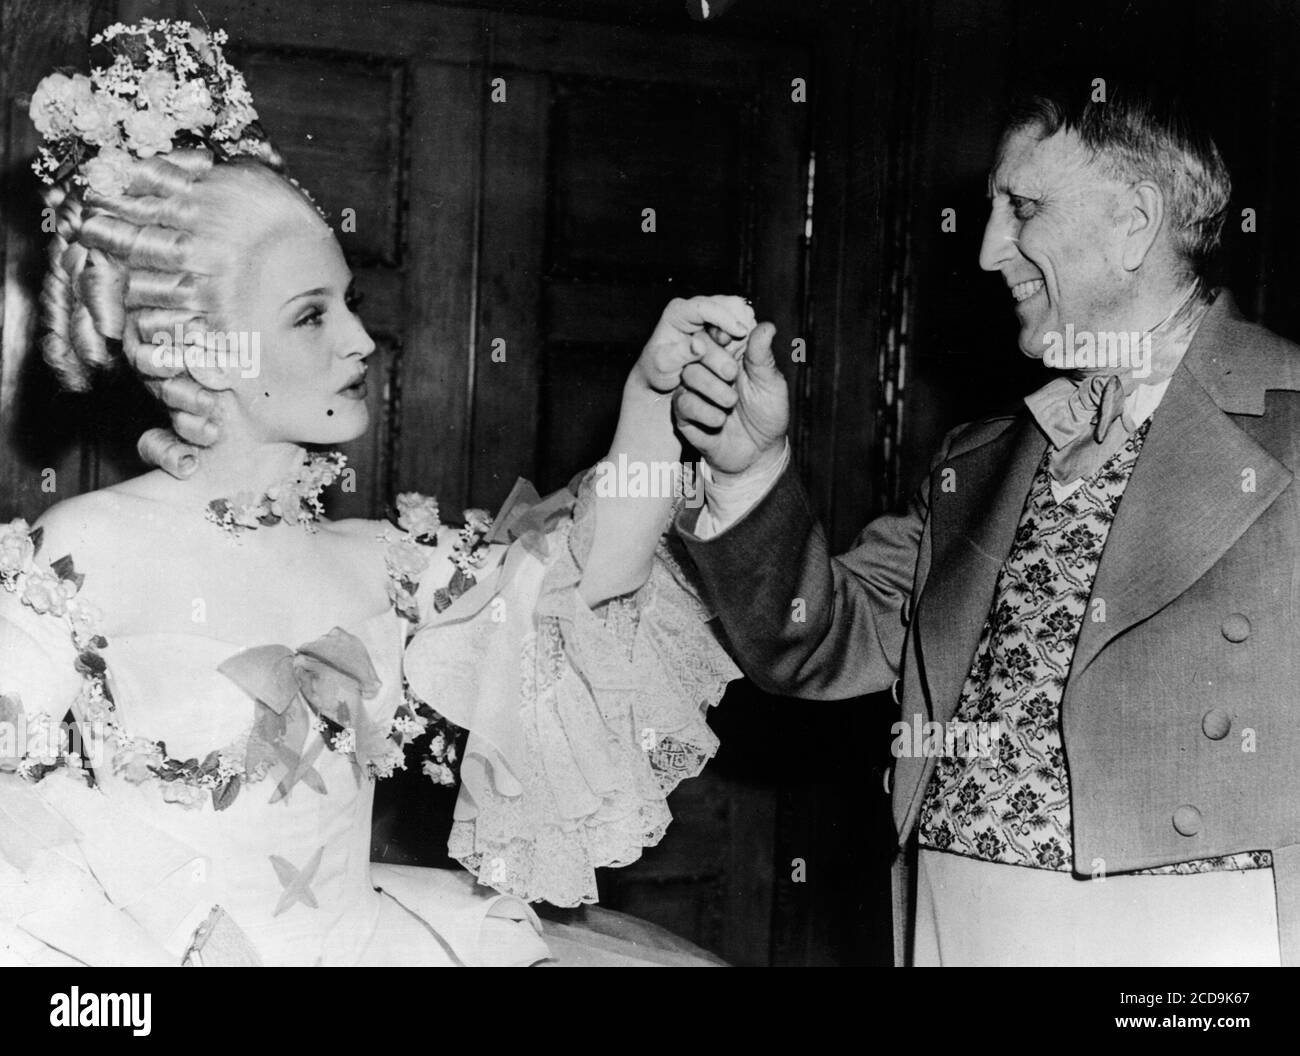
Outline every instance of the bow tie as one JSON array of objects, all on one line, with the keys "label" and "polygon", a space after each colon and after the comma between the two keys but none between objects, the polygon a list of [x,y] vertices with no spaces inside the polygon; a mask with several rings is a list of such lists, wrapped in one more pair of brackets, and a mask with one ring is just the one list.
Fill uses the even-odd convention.
[{"label": "bow tie", "polygon": [[1125,398],[1136,385],[1134,381],[1114,375],[1094,375],[1077,382],[1068,378],[1057,378],[1025,398],[1026,404],[1052,445],[1049,461],[1049,470],[1056,481],[1063,483],[1090,478],[1122,447],[1137,426],[1125,411]]}]

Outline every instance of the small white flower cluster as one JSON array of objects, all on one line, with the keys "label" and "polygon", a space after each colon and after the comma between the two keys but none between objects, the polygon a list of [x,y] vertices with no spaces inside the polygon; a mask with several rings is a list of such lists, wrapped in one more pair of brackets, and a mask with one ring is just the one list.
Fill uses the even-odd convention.
[{"label": "small white flower cluster", "polygon": [[459,531],[457,541],[450,558],[458,570],[467,575],[472,574],[473,570],[482,567],[489,552],[489,546],[485,541],[493,526],[493,519],[486,510],[472,508],[464,510],[465,524]]},{"label": "small white flower cluster", "polygon": [[454,742],[448,741],[444,733],[439,731],[431,740],[429,750],[431,756],[444,762],[449,765],[454,765],[457,760],[457,750]]},{"label": "small white flower cluster", "polygon": [[454,773],[448,765],[427,758],[422,764],[422,772],[437,784],[444,786],[454,786],[457,780]]},{"label": "small white flower cluster", "polygon": [[368,764],[370,774],[376,779],[386,779],[392,777],[395,771],[406,769],[406,756],[404,746],[391,742],[383,755],[371,759]]},{"label": "small white flower cluster", "polygon": [[403,744],[417,738],[425,733],[428,725],[427,720],[417,715],[401,715],[394,718],[392,724],[392,732],[401,736]]},{"label": "small white flower cluster", "polygon": [[187,146],[206,146],[221,157],[258,153],[262,140],[254,124],[258,117],[243,76],[226,61],[221,46],[227,42],[225,31],[206,32],[185,21],[145,19],[135,25],[114,24],[93,38],[92,45],[105,45],[115,53],[111,65],[93,69],[90,75],[54,73],[41,80],[32,97],[28,114],[45,141],[32,168],[47,185],[71,173],[74,181],[101,195],[121,194],[129,184],[131,162]]},{"label": "small white flower cluster", "polygon": [[339,452],[311,453],[293,476],[269,488],[259,500],[249,492],[239,492],[234,497],[211,500],[205,513],[206,519],[216,524],[231,536],[238,537],[242,532],[280,523],[299,525],[309,532],[315,532],[315,523],[325,512],[320,493],[338,479],[346,467],[347,457]]},{"label": "small white flower cluster", "polygon": [[77,700],[77,708],[84,720],[93,729],[107,728],[113,725],[113,707],[105,697],[103,681],[97,679],[84,679]]},{"label": "small white flower cluster", "polygon": [[102,614],[98,607],[78,596],[79,580],[63,576],[45,560],[36,558],[36,535],[24,519],[16,519],[0,527],[0,587],[19,595],[21,601],[38,614],[50,614],[66,621],[78,648],[85,649],[99,632]]},{"label": "small white flower cluster", "polygon": [[15,519],[6,525],[0,526],[0,581],[4,584],[6,589],[13,589],[12,584],[16,583],[18,577],[26,568],[34,556],[36,549],[31,537],[32,529],[24,519]]},{"label": "small white flower cluster", "polygon": [[435,537],[441,525],[439,505],[436,498],[412,492],[398,494],[396,501],[399,526],[411,534],[414,538]]}]

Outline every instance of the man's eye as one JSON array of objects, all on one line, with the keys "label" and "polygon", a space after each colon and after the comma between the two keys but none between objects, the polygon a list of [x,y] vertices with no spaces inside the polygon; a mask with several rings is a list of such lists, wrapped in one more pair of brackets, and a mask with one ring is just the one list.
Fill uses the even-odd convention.
[{"label": "man's eye", "polygon": [[1017,219],[1024,221],[1034,215],[1036,202],[1031,199],[1015,195],[1010,195],[1009,200],[1013,212]]}]

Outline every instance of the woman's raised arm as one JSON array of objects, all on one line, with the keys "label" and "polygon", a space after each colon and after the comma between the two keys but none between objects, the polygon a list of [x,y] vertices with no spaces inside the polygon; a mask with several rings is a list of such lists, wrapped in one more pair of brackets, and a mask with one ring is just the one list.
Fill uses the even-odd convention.
[{"label": "woman's raised arm", "polygon": [[[749,303],[736,296],[702,296],[670,301],[625,384],[619,422],[608,456],[595,468],[595,531],[579,591],[589,607],[636,590],[647,580],[656,548],[683,487],[685,470],[680,461],[682,446],[673,426],[670,399],[686,368],[697,372],[702,380],[716,382],[708,391],[718,400],[713,409],[720,424],[735,397],[726,383],[736,376],[735,352],[756,323]],[[734,337],[737,343],[726,349],[709,337],[708,326]]]}]

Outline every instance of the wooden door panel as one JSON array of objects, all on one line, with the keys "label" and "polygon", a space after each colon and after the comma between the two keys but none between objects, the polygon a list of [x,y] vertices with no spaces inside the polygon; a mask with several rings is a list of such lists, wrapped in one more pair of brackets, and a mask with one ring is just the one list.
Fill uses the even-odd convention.
[{"label": "wooden door panel", "polygon": [[[583,280],[615,276],[693,288],[710,281],[737,286],[743,278],[746,196],[737,195],[752,136],[752,114],[744,97],[726,97],[685,86],[567,77],[557,83],[551,152],[553,205],[548,278]],[[644,209],[655,209],[655,232],[643,231]]]},{"label": "wooden door panel", "polygon": [[407,196],[405,243],[409,250],[405,274],[406,312],[401,332],[409,354],[403,368],[398,396],[401,410],[396,419],[397,483],[400,489],[436,493],[448,511],[469,505],[471,396],[481,197],[481,108],[478,104],[481,71],[426,62],[412,64],[407,136],[410,144],[406,162],[411,174]]},{"label": "wooden door panel", "polygon": [[476,335],[473,346],[473,376],[470,498],[475,505],[495,510],[505,498],[519,475],[537,481],[538,386],[543,354],[539,321],[546,224],[548,123],[551,106],[549,77],[538,73],[512,72],[502,75],[498,87],[504,94],[484,105],[482,201]]},{"label": "wooden door panel", "polygon": [[[339,233],[354,265],[361,262],[397,266],[401,242],[400,222],[402,154],[403,67],[393,63],[331,57],[327,59],[274,50],[232,49],[232,59],[244,73],[264,126],[288,162],[291,174],[301,175],[307,189]],[[352,210],[349,224],[342,225],[344,209]]]}]

